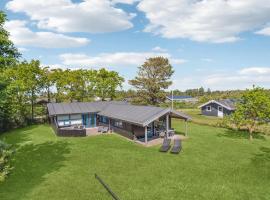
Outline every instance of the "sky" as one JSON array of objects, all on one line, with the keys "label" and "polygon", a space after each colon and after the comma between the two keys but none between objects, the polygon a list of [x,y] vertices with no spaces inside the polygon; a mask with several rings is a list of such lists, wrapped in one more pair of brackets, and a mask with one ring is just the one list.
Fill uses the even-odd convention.
[{"label": "sky", "polygon": [[183,90],[202,87],[217,90],[246,89],[255,85],[266,88],[270,88],[270,0],[142,0],[8,0],[0,0],[0,8],[6,12],[8,20],[5,24],[5,28],[10,32],[10,38],[26,60],[39,59],[44,66],[74,69],[82,68],[87,69],[98,69],[103,67],[116,71],[125,78],[124,89],[132,88],[127,82],[136,76],[139,67],[148,57],[163,56],[168,58],[175,71],[172,78],[173,84],[169,89],[176,89]]}]

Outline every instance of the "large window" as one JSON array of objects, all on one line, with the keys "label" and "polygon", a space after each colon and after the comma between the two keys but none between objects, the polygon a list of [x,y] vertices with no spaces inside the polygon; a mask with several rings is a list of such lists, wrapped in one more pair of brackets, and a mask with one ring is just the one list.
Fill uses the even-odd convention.
[{"label": "large window", "polygon": [[107,117],[101,116],[100,117],[100,122],[105,123],[103,124],[108,124],[108,120],[109,121]]},{"label": "large window", "polygon": [[116,120],[115,122],[114,120],[114,126],[116,127],[123,128],[123,122],[121,121]]},{"label": "large window", "polygon": [[61,116],[57,116],[58,125],[61,126],[66,126],[70,125],[69,115],[59,115]]},{"label": "large window", "polygon": [[70,121],[71,125],[83,124],[82,123],[82,115],[80,114],[74,114],[70,115]]}]

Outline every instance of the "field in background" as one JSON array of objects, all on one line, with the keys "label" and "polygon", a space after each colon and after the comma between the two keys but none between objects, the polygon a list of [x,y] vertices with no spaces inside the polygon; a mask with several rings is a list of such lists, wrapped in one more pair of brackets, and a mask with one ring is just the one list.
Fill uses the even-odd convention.
[{"label": "field in background", "polygon": [[[200,109],[180,109],[178,110],[186,113],[192,117],[192,122],[197,123],[195,124],[206,125],[219,127],[223,125],[222,124],[223,119],[218,117],[214,117],[201,115],[201,113]],[[270,124],[265,124],[267,125],[262,125],[255,131],[262,133],[267,134],[265,135],[270,135]]]},{"label": "field in background", "polygon": [[[188,129],[189,139],[183,142],[183,151],[178,155],[173,155],[169,153],[160,153],[157,147],[146,148],[125,139],[117,135],[109,135],[80,138],[57,138],[48,125],[32,126],[7,133],[0,136],[5,141],[14,145],[17,149],[13,162],[14,169],[5,182],[0,185],[0,198],[7,200],[38,200],[59,199],[72,200],[76,199],[85,200],[93,199],[98,200],[110,200],[111,198],[100,184],[94,177],[94,173],[98,173],[119,197],[126,200],[142,199],[173,200],[177,199],[196,200],[211,200],[218,199],[225,200],[240,199],[265,200],[270,199],[269,189],[270,185],[270,139],[257,135],[251,143],[245,133],[226,129],[189,123]],[[173,127],[179,132],[184,132],[184,123],[180,120],[173,120]]]},{"label": "field in background", "polygon": [[192,122],[203,125],[217,126],[218,124],[222,122],[222,118],[201,115],[201,113],[200,109],[178,109],[181,111],[186,113],[192,117]]}]

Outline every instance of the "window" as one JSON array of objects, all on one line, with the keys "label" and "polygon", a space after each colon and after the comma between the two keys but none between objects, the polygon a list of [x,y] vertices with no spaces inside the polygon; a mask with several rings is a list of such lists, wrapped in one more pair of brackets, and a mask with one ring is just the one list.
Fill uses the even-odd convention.
[{"label": "window", "polygon": [[223,107],[219,106],[218,107],[218,111],[223,112]]},{"label": "window", "polygon": [[107,124],[108,124],[108,118],[103,116],[101,116],[101,122]]},{"label": "window", "polygon": [[106,124],[110,123],[109,122],[109,121],[108,117],[103,116],[99,116],[99,122]]},{"label": "window", "polygon": [[115,127],[123,128],[123,124],[122,121],[115,121],[114,124]]},{"label": "window", "polygon": [[211,106],[206,106],[206,111],[211,111]]},{"label": "window", "polygon": [[61,126],[65,126],[70,125],[69,115],[60,115],[58,116],[57,117],[58,125]]}]

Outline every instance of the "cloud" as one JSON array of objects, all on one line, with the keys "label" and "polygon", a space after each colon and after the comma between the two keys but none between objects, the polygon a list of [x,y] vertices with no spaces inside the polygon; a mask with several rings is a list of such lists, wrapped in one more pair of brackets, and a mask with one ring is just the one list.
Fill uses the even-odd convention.
[{"label": "cloud", "polygon": [[270,86],[270,68],[262,67],[250,67],[248,68],[244,68],[236,72],[217,74],[213,74],[208,76],[203,80],[203,84],[210,88],[223,90],[224,89],[243,89],[252,87],[252,85],[256,85],[269,88]]},{"label": "cloud", "polygon": [[78,66],[85,67],[94,67],[98,68],[103,67],[118,67],[135,66],[139,66],[145,62],[146,58],[158,56],[161,56],[169,58],[170,62],[174,65],[176,65],[181,64],[185,62],[185,60],[177,58],[172,57],[171,55],[167,53],[147,52],[118,52],[114,53],[103,53],[96,56],[92,56],[84,54],[70,54],[72,53],[61,54],[60,57],[61,60],[64,65],[78,67]]},{"label": "cloud", "polygon": [[153,51],[162,52],[167,52],[168,50],[160,47],[158,46],[157,46],[152,49]]},{"label": "cloud", "polygon": [[[142,0],[137,6],[140,11],[144,12],[149,22],[145,29],[146,32],[151,32],[155,34],[160,35],[166,38],[187,38],[195,41],[204,42],[221,43],[234,42],[240,39],[240,34],[249,31],[254,31],[263,27],[270,22],[270,0],[261,0],[258,4],[258,0],[178,0],[169,0],[165,1],[161,0]],[[256,33],[269,35],[269,28],[262,30]]]},{"label": "cloud", "polygon": [[[21,12],[25,13],[29,16],[31,20],[36,21],[39,28],[51,30],[59,32],[79,32],[100,33],[120,31],[128,29],[134,27],[130,20],[136,15],[132,13],[127,13],[123,10],[114,6],[114,3],[108,0],[85,0],[78,3],[74,3],[70,0],[40,0],[36,1],[30,0],[12,0],[6,4],[6,8],[14,12]],[[133,1],[126,1],[126,3],[130,3]]]},{"label": "cloud", "polygon": [[270,36],[270,27],[266,27],[262,29],[254,33],[261,35]]},{"label": "cloud", "polygon": [[270,66],[269,68],[263,67],[252,67],[248,68],[245,68],[239,71],[239,74],[244,75],[261,75],[270,76]]},{"label": "cloud", "polygon": [[10,33],[11,40],[18,46],[30,46],[34,47],[55,48],[60,48],[79,47],[87,45],[90,42],[87,38],[73,37],[68,36],[61,34],[50,32],[35,32],[30,29],[26,26],[27,22],[26,21],[18,20],[12,20],[5,23],[5,27]]},{"label": "cloud", "polygon": [[141,1],[139,0],[112,0],[112,3],[115,4],[119,3],[132,5],[133,4],[136,2]]},{"label": "cloud", "polygon": [[25,52],[29,51],[29,49],[23,47],[19,47],[18,50],[18,51],[22,53]]}]

